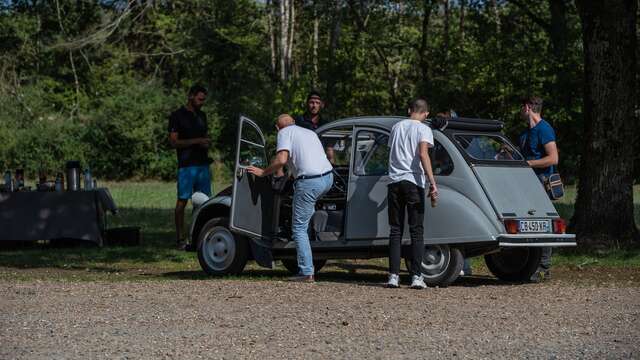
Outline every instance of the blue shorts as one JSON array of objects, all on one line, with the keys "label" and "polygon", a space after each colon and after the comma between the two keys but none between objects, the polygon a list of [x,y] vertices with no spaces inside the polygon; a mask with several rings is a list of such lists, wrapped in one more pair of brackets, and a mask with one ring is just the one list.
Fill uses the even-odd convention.
[{"label": "blue shorts", "polygon": [[183,200],[189,200],[194,192],[201,192],[211,197],[211,183],[209,167],[207,164],[203,166],[194,166],[179,168],[178,171],[178,176],[177,187],[178,199]]}]

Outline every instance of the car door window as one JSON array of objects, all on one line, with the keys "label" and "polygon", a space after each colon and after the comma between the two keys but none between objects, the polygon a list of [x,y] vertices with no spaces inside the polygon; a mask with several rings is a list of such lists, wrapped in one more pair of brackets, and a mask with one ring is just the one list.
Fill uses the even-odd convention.
[{"label": "car door window", "polygon": [[327,157],[334,167],[338,169],[347,169],[350,165],[352,138],[352,127],[345,127],[343,128],[336,128],[328,130],[320,134],[320,139],[326,152]]},{"label": "car door window", "polygon": [[244,121],[239,146],[240,146],[239,153],[239,165],[244,166],[250,166],[265,167],[268,165],[264,145],[262,145],[262,137],[256,128],[255,128],[250,124]]},{"label": "car door window", "polygon": [[453,171],[454,167],[453,162],[450,156],[442,144],[436,140],[434,143],[434,147],[430,150],[432,162],[433,175],[444,176],[450,175]]},{"label": "car door window", "polygon": [[360,176],[381,176],[388,175],[388,164],[389,156],[388,135],[381,132],[369,130],[357,131],[357,140],[354,155],[354,174]]}]

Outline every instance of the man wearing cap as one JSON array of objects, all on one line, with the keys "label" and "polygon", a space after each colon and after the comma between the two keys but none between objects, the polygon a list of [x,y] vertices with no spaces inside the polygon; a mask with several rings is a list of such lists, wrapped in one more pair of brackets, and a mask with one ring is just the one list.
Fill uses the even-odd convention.
[{"label": "man wearing cap", "polygon": [[295,121],[295,125],[309,129],[314,131],[318,128],[326,123],[325,119],[321,116],[321,112],[324,107],[324,103],[318,91],[313,90],[308,94],[307,99],[306,105],[307,107],[305,113],[301,116],[296,117]]},{"label": "man wearing cap", "polygon": [[292,172],[295,179],[292,209],[292,235],[296,245],[299,274],[290,280],[295,281],[314,282],[314,271],[312,255],[308,232],[310,220],[315,211],[315,205],[317,200],[330,190],[333,183],[332,166],[328,160],[318,136],[313,131],[297,125],[292,117],[287,114],[282,114],[277,119],[276,126],[278,130],[277,143],[277,154],[271,165],[265,169],[251,166],[247,168],[248,172],[260,177],[266,176],[274,173],[287,165]]}]

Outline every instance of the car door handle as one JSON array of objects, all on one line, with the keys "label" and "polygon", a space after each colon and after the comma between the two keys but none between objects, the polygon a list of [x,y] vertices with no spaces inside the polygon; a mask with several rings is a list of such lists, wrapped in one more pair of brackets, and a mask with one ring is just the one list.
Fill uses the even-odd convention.
[{"label": "car door handle", "polygon": [[244,175],[245,171],[245,169],[243,168],[237,168],[236,172],[236,176],[238,180],[241,180]]}]

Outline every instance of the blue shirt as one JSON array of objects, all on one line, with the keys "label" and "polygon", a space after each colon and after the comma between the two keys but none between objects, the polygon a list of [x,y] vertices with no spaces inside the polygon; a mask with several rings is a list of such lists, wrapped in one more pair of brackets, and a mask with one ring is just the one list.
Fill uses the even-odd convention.
[{"label": "blue shirt", "polygon": [[[548,143],[556,140],[555,132],[549,123],[543,119],[532,128],[526,130],[520,134],[519,139],[520,150],[525,158],[525,160],[537,160],[542,158],[547,155],[543,146]],[[538,175],[550,176],[554,171],[554,166],[543,168],[533,168],[534,172]]]}]

